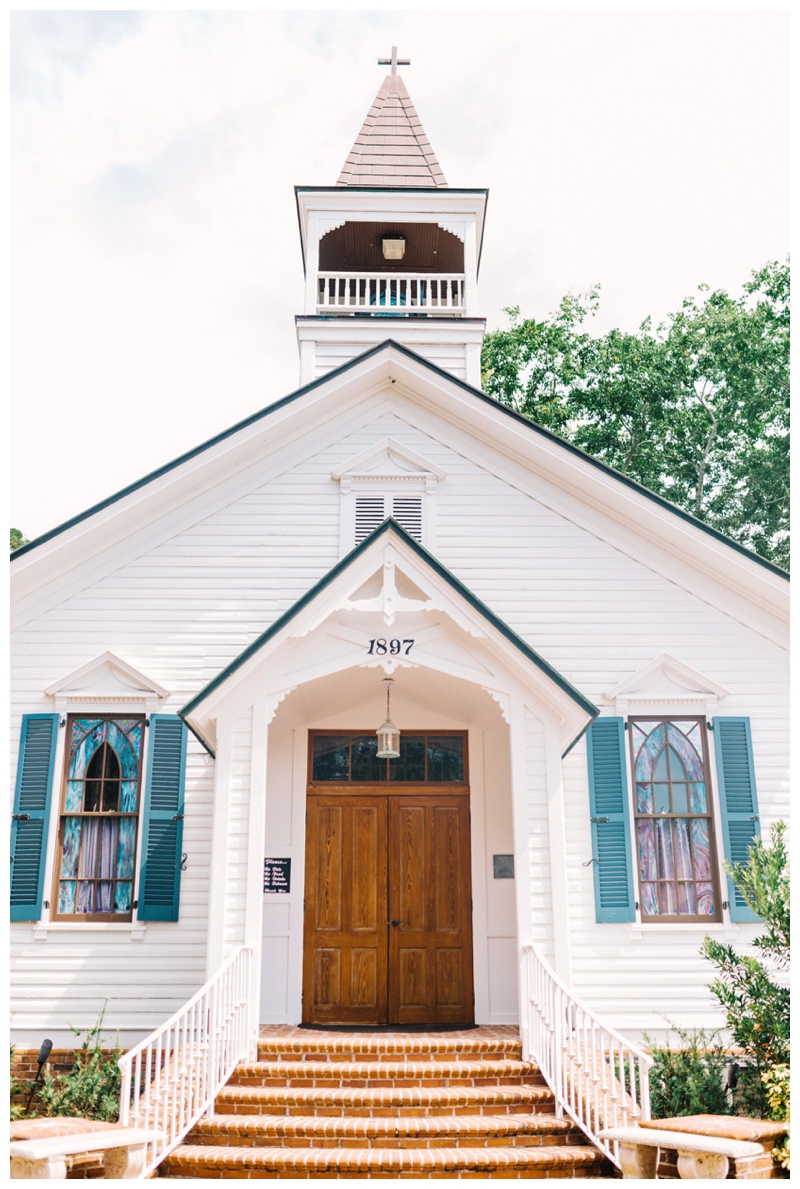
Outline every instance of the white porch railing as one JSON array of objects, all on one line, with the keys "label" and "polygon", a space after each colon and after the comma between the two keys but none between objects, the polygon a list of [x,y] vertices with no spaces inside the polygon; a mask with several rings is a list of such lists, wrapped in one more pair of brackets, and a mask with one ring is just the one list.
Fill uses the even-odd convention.
[{"label": "white porch railing", "polygon": [[599,1138],[599,1133],[606,1128],[635,1125],[650,1118],[649,1075],[652,1058],[602,1022],[566,988],[547,962],[533,945],[522,947],[521,966],[523,1059],[529,1059],[537,1064],[555,1097],[557,1114],[566,1114],[576,1122],[595,1146],[602,1150],[619,1167],[617,1142]]},{"label": "white porch railing", "polygon": [[435,312],[439,314],[464,316],[465,310],[464,275],[379,273],[320,272],[318,276],[317,311],[321,313],[386,312]]},{"label": "white porch railing", "polygon": [[250,1006],[254,1003],[253,971],[254,949],[239,946],[216,973],[176,1014],[146,1039],[123,1055],[119,1062],[122,1078],[120,1124],[163,1132],[165,1138],[147,1146],[146,1165],[142,1176],[146,1177],[175,1148],[203,1114],[212,1109],[216,1095],[230,1077],[237,1064],[248,1057],[257,1038],[256,1018]]}]

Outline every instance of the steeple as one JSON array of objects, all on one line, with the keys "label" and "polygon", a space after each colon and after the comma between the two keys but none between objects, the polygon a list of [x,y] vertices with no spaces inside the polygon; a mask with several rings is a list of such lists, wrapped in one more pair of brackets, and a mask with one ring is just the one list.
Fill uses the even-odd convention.
[{"label": "steeple", "polygon": [[384,340],[392,339],[474,386],[480,385],[480,358],[486,320],[479,315],[477,289],[478,266],[488,191],[448,186],[396,67],[410,64],[398,58],[395,46],[391,58],[378,63],[391,66],[335,186],[296,186],[305,279],[304,311],[296,317],[301,386],[337,368]]},{"label": "steeple", "polygon": [[410,60],[397,60],[397,47],[392,47],[392,58],[379,60],[379,64],[391,64],[391,72],[385,78],[371,107],[337,182],[337,186],[412,187],[446,187],[447,183],[401,76],[397,74],[397,64],[410,65]]}]

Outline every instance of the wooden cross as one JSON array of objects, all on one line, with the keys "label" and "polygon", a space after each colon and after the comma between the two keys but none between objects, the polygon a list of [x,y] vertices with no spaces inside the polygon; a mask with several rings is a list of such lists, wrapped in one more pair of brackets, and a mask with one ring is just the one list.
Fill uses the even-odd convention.
[{"label": "wooden cross", "polygon": [[390,59],[378,59],[378,65],[391,65],[391,74],[396,75],[398,65],[411,65],[410,59],[399,59],[397,55],[397,46],[392,46],[392,55]]}]

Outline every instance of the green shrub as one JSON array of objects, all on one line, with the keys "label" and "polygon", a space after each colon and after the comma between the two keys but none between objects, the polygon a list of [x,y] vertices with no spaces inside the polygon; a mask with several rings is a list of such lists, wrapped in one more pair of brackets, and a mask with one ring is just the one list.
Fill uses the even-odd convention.
[{"label": "green shrub", "polygon": [[[104,1052],[101,1048],[102,1012],[96,1024],[87,1031],[82,1045],[76,1050],[71,1050],[67,1059],[71,1067],[68,1072],[55,1076],[46,1067],[38,1095],[40,1115],[47,1117],[64,1116],[81,1117],[115,1123],[119,1116],[121,1077],[118,1062],[122,1052],[117,1043],[112,1051]],[[77,1037],[81,1036],[80,1029],[70,1028]]]},{"label": "green shrub", "polygon": [[17,1120],[22,1116],[23,1110],[22,1106],[18,1103],[14,1103],[14,1098],[22,1093],[24,1088],[16,1079],[13,1072],[13,1063],[15,1052],[15,1047],[12,1043],[10,1046],[10,1058],[12,1069],[10,1075],[9,1087],[10,1107],[10,1117],[11,1121]]},{"label": "green shrub", "polygon": [[699,1114],[731,1114],[732,1110],[723,1083],[723,1075],[730,1058],[716,1033],[708,1033],[703,1029],[688,1031],[671,1024],[681,1043],[680,1047],[672,1047],[668,1042],[666,1047],[656,1044],[644,1033],[644,1038],[654,1062],[650,1072],[650,1097],[652,1118],[662,1118]]},{"label": "green shrub", "polygon": [[[774,1065],[770,1070],[762,1074],[762,1080],[766,1094],[771,1120],[790,1122],[790,1068],[788,1064]],[[790,1141],[787,1128],[787,1136],[783,1143],[773,1149],[773,1159],[788,1173],[790,1169]]]}]

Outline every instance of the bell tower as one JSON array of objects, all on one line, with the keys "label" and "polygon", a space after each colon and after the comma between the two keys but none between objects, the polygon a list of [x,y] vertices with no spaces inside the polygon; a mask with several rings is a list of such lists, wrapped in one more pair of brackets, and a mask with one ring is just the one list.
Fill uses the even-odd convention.
[{"label": "bell tower", "polygon": [[391,58],[378,61],[390,67],[334,187],[295,187],[305,271],[305,310],[296,319],[300,364],[300,385],[307,384],[387,339],[395,340],[476,387],[480,387],[480,352],[486,325],[477,308],[477,280],[488,190],[449,188],[397,67],[411,64],[393,49]]}]

